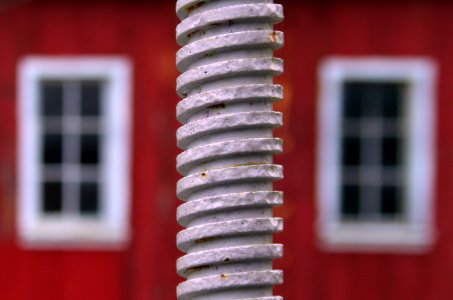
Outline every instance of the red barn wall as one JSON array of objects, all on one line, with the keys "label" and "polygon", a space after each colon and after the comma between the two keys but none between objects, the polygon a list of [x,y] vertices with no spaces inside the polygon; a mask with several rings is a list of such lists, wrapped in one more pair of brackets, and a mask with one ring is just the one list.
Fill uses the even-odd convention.
[{"label": "red barn wall", "polygon": [[[19,5],[0,8],[0,299],[17,300],[67,300],[76,299],[117,300],[175,299],[175,286],[179,280],[175,271],[175,260],[180,255],[175,246],[175,235],[179,229],[175,220],[175,209],[178,204],[174,191],[177,178],[175,167],[176,148],[174,134],[178,125],[175,119],[175,81],[177,74],[174,56],[177,47],[174,40],[176,21],[173,1],[40,1],[36,0]],[[285,86],[285,100],[276,107],[285,113],[285,126],[276,133],[285,139],[285,153],[276,159],[285,166],[285,181],[275,185],[285,192],[286,202],[276,213],[286,218],[285,232],[276,238],[285,244],[285,257],[274,264],[285,271],[285,284],[275,291],[289,299],[318,300],[383,300],[422,299],[437,300],[450,299],[453,292],[453,224],[450,214],[453,209],[453,186],[450,182],[453,172],[453,125],[450,115],[453,110],[453,87],[450,81],[453,76],[453,4],[429,1],[395,1],[382,3],[378,1],[346,1],[320,5],[317,1],[283,1],[287,20],[277,27],[285,31],[286,47],[276,54],[286,60],[285,75],[276,80]],[[317,247],[314,225],[316,217],[315,202],[316,118],[317,80],[316,75],[318,64],[326,55],[425,55],[433,57],[439,63],[437,135],[436,224],[439,234],[437,244],[429,253],[421,255],[391,254],[325,253]],[[19,60],[29,54],[42,55],[96,55],[117,54],[129,56],[133,63],[133,106],[132,217],[133,235],[130,247],[123,251],[65,251],[23,250],[18,246],[15,222],[16,198],[16,71]]]},{"label": "red barn wall", "polygon": [[[1,191],[0,210],[0,299],[68,300],[95,299],[175,299],[175,285],[178,279],[175,273],[175,259],[178,254],[175,244],[176,225],[175,216],[176,201],[173,188],[176,180],[175,163],[176,150],[174,134],[177,126],[174,107],[177,100],[174,87],[177,74],[174,55],[177,48],[174,39],[174,29],[177,22],[172,3],[148,1],[139,2],[91,1],[33,1],[26,4],[8,7],[0,12],[0,142]],[[15,212],[16,192],[15,188],[16,132],[16,71],[19,60],[25,55],[38,55],[124,55],[131,58],[133,65],[133,99],[132,174],[131,179],[133,240],[128,250],[123,252],[101,251],[23,251],[16,244]]]},{"label": "red barn wall", "polygon": [[[288,1],[285,8],[286,19],[282,27],[285,32],[286,47],[278,54],[286,59],[285,74],[280,80],[285,84],[286,98],[281,107],[285,114],[286,127],[279,132],[286,140],[286,152],[277,159],[285,165],[285,182],[278,185],[285,191],[286,204],[281,213],[286,215],[285,232],[278,238],[285,244],[285,258],[275,264],[285,269],[285,286],[277,289],[289,299],[369,300],[434,299],[450,299],[453,292],[453,222],[451,216],[453,187],[451,183],[453,162],[451,158],[453,142],[452,120],[450,116],[453,111],[453,86],[450,81],[453,75],[453,61],[451,57],[453,46],[453,4],[437,1],[347,1],[325,4]],[[436,225],[439,235],[436,245],[429,253],[422,255],[387,254],[327,253],[320,251],[317,246],[314,224],[316,216],[315,200],[316,120],[317,111],[316,102],[318,95],[317,69],[321,60],[328,55],[360,56],[367,55],[416,56],[429,56],[435,59],[439,66],[437,89],[437,163],[435,187],[436,191]]]}]

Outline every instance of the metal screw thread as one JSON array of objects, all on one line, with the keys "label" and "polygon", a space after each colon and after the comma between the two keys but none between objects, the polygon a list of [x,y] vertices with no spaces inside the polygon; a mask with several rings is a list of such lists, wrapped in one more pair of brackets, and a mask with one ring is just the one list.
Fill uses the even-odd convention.
[{"label": "metal screw thread", "polygon": [[273,129],[282,125],[282,114],[273,110],[273,103],[283,98],[283,88],[273,83],[273,77],[283,72],[283,60],[273,57],[273,51],[283,46],[283,32],[273,31],[273,25],[283,19],[283,8],[269,0],[178,0],[176,6],[181,22],[177,27],[177,41],[182,47],[177,54],[177,67],[182,73],[177,80],[177,92],[182,99],[177,106],[177,118],[183,125],[177,131],[177,144],[185,151],[177,157],[177,169],[184,177],[177,182],[177,197],[186,202],[177,209],[178,222],[187,228],[177,233],[177,247],[187,254],[177,260],[177,272],[187,279],[178,286],[177,292],[179,300],[238,299],[274,300],[283,298],[273,295],[272,287],[283,282],[282,271],[272,269],[272,260],[282,256],[284,246],[273,243],[273,233],[283,230],[282,219],[273,217],[272,208],[283,203],[282,193],[273,190],[272,182],[283,177],[282,167],[273,163],[273,155],[282,151],[282,140],[273,137]]}]

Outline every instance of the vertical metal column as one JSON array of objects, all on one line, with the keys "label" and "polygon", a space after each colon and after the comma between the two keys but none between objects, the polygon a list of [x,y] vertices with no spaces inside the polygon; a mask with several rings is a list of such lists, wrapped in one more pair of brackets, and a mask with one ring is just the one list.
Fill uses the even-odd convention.
[{"label": "vertical metal column", "polygon": [[282,219],[272,217],[272,207],[282,203],[282,193],[273,191],[272,182],[283,177],[281,166],[273,164],[273,154],[282,152],[282,140],[273,137],[273,129],[282,125],[282,114],[272,110],[273,102],[282,99],[283,91],[281,86],[273,84],[273,77],[283,72],[283,60],[273,57],[273,51],[283,45],[283,33],[273,30],[273,25],[283,19],[283,6],[274,4],[272,0],[177,0],[177,15],[182,20],[177,29],[177,41],[182,47],[177,54],[177,66],[182,73],[177,80],[177,92],[182,98],[177,107],[177,118],[183,125],[177,130],[177,144],[185,151],[177,157],[177,169],[184,177],[177,183],[177,194],[185,203],[178,208],[177,215],[178,222],[188,228],[179,232],[177,236],[177,246],[187,254],[177,261],[178,274],[188,279],[178,286],[177,292],[179,300],[238,299],[283,299],[273,295],[272,286],[282,283],[282,271],[272,270],[272,260],[282,256],[283,245],[273,243],[273,234],[283,229]]}]

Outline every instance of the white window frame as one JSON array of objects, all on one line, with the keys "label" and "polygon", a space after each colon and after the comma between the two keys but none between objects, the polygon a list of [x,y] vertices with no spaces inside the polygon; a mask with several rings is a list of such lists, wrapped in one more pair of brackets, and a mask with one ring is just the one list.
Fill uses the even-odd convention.
[{"label": "white window frame", "polygon": [[[433,221],[434,203],[434,193],[433,188],[435,172],[435,113],[436,109],[435,84],[437,70],[436,65],[431,59],[423,57],[404,57],[400,58],[378,57],[329,57],[322,62],[319,69],[320,89],[318,124],[318,154],[317,183],[318,213],[317,232],[323,249],[331,251],[412,252],[426,252],[435,241],[435,233]],[[345,80],[376,81],[405,81],[408,85],[408,103],[406,133],[407,147],[405,151],[406,164],[407,220],[400,222],[348,222],[340,219],[340,188],[341,160],[340,156],[341,146],[341,110],[342,84]]]},{"label": "white window frame", "polygon": [[[25,248],[100,248],[123,249],[130,237],[129,211],[130,203],[129,181],[130,175],[130,114],[132,105],[130,88],[131,78],[131,64],[127,58],[118,56],[66,56],[29,56],[21,60],[18,67],[18,209],[17,215],[19,243]],[[44,79],[49,80],[86,80],[95,79],[105,81],[104,100],[106,105],[101,119],[105,127],[101,141],[102,145],[101,182],[103,192],[100,201],[105,205],[97,218],[58,216],[47,215],[40,212],[39,178],[40,152],[40,135],[39,82]]]}]

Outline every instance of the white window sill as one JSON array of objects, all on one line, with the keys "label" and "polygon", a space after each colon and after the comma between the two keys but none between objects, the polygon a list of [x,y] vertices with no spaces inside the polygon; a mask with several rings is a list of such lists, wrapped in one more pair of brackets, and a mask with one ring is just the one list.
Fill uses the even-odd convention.
[{"label": "white window sill", "polygon": [[127,246],[129,239],[129,228],[123,224],[110,224],[97,220],[82,219],[48,220],[40,220],[38,223],[21,230],[20,243],[24,248],[59,249],[66,249],[71,250],[78,249],[121,250]]},{"label": "white window sill", "polygon": [[432,226],[428,225],[392,224],[366,223],[367,224],[347,223],[341,224],[331,224],[324,226],[319,230],[320,246],[324,251],[345,252],[368,252],[391,253],[425,253],[429,251],[435,242],[435,235],[432,231]]}]

